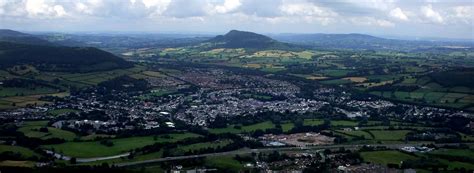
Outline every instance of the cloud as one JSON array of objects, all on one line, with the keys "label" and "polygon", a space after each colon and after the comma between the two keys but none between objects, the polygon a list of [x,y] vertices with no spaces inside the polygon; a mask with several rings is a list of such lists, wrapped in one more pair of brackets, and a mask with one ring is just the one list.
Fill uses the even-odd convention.
[{"label": "cloud", "polygon": [[459,19],[465,23],[468,24],[473,24],[474,22],[474,6],[456,6],[458,7],[454,7],[454,11],[455,17]]},{"label": "cloud", "polygon": [[200,17],[205,16],[209,13],[208,12],[206,8],[207,4],[207,2],[202,0],[173,0],[167,7],[165,11],[161,14],[168,17],[177,18],[185,18]]},{"label": "cloud", "polygon": [[36,0],[27,0],[25,4],[25,8],[27,13],[29,17],[36,18],[53,18],[66,16],[66,14],[67,14],[62,5],[56,5],[54,1]]},{"label": "cloud", "polygon": [[423,16],[424,17],[431,22],[435,23],[439,23],[440,24],[444,23],[444,19],[443,18],[440,14],[440,13],[434,10],[431,4],[424,6],[421,7],[421,11]]},{"label": "cloud", "polygon": [[408,21],[408,17],[407,16],[401,9],[397,7],[397,8],[394,9],[390,11],[389,15],[394,18],[400,20],[404,21]]},{"label": "cloud", "polygon": [[243,4],[239,1],[241,0],[225,0],[223,4],[221,5],[216,5],[213,10],[218,13],[226,13],[231,12],[235,10],[241,6]]},{"label": "cloud", "polygon": [[395,26],[395,24],[387,20],[374,18],[375,17],[355,17],[350,19],[350,21],[356,25],[376,26],[383,27],[391,27]]},{"label": "cloud", "polygon": [[[54,30],[59,30],[58,25],[67,30],[92,30],[96,28],[100,30],[138,30],[142,29],[155,30],[166,28],[170,30],[183,30],[220,31],[230,29],[245,28],[251,30],[258,27],[262,31],[272,31],[291,32],[295,31],[312,32],[348,32],[363,31],[377,32],[393,29],[394,32],[419,33],[420,28],[432,27],[432,34],[439,30],[439,33],[455,35],[472,35],[472,27],[474,23],[474,6],[471,1],[465,0],[407,1],[394,0],[238,0],[0,0],[0,28]],[[435,30],[432,24],[443,24],[437,25]]]},{"label": "cloud", "polygon": [[335,20],[333,19],[338,16],[338,14],[330,9],[323,7],[318,6],[312,3],[307,2],[297,3],[292,3],[284,2],[279,8],[280,11],[287,16],[297,18],[299,18],[306,22],[311,23],[316,21],[322,25],[327,25]]}]

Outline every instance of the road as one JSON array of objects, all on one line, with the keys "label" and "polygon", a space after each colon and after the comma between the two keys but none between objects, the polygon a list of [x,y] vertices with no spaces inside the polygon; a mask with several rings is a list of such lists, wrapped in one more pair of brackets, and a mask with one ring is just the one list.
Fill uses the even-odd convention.
[{"label": "road", "polygon": [[[131,154],[127,152],[122,154],[110,156],[99,157],[89,158],[76,158],[76,162],[78,163],[82,163],[98,161],[105,160],[115,159],[117,158],[126,157],[130,155]],[[45,149],[46,153],[53,155],[55,158],[63,160],[67,160],[67,161],[71,160],[72,157],[71,156],[67,156],[59,153],[56,153],[50,150],[46,150]]]},{"label": "road", "polygon": [[[365,145],[329,145],[325,146],[321,146],[301,147],[294,147],[272,148],[254,149],[240,150],[224,152],[193,155],[184,156],[170,157],[153,159],[133,162],[118,163],[114,164],[115,166],[122,167],[132,166],[144,164],[160,162],[186,159],[203,157],[216,156],[232,155],[241,154],[246,154],[263,152],[276,151],[301,150],[306,150],[329,149],[337,149],[342,147],[352,150],[360,148]],[[376,147],[386,147],[390,149],[397,149],[408,146],[419,146],[423,144],[430,144],[428,143],[419,143],[415,144],[374,144],[369,146]],[[435,144],[436,146],[449,145],[459,145],[459,143],[452,143],[448,144]]]}]

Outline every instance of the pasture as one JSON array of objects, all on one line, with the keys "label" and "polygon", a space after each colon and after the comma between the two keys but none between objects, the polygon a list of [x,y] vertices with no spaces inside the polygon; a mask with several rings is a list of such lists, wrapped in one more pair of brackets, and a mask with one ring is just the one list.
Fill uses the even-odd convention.
[{"label": "pasture", "polygon": [[53,149],[57,152],[62,153],[65,155],[74,157],[83,158],[109,156],[121,154],[129,151],[133,149],[138,148],[156,143],[170,142],[174,142],[188,138],[198,137],[199,135],[192,133],[175,133],[177,134],[162,135],[158,136],[155,140],[153,136],[130,137],[126,138],[109,139],[114,145],[109,147],[101,144],[100,145],[100,141],[78,142],[67,142],[62,144],[52,145],[47,145],[41,147],[47,149]]}]

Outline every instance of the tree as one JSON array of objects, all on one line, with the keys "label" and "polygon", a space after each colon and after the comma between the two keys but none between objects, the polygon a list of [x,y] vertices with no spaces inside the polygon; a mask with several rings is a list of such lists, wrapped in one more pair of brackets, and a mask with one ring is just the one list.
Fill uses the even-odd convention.
[{"label": "tree", "polygon": [[76,164],[77,163],[77,159],[74,157],[73,156],[70,160],[71,165],[72,164]]},{"label": "tree", "polygon": [[301,127],[304,125],[304,120],[300,118],[297,118],[294,123],[294,125],[296,128]]}]

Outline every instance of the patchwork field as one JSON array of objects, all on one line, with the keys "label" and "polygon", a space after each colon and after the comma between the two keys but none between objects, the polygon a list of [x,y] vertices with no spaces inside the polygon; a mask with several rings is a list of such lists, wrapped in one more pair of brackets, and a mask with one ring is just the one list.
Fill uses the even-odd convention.
[{"label": "patchwork field", "polygon": [[138,148],[156,143],[169,142],[173,142],[181,140],[188,138],[198,137],[199,135],[191,133],[184,133],[182,134],[169,134],[170,139],[164,135],[160,135],[155,140],[153,136],[133,137],[126,138],[110,139],[113,144],[114,145],[109,147],[101,144],[99,141],[83,142],[67,142],[62,144],[52,145],[46,145],[42,147],[45,149],[53,149],[57,152],[62,153],[68,156],[83,158],[93,157],[110,156],[124,153],[129,151],[132,149]]}]

